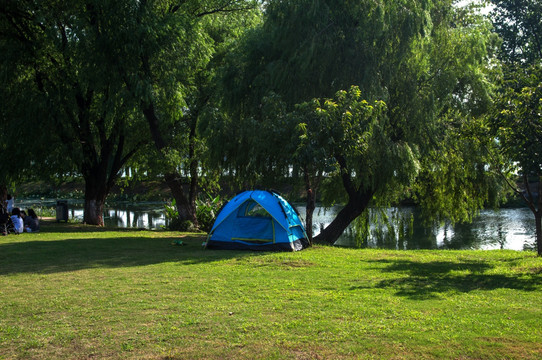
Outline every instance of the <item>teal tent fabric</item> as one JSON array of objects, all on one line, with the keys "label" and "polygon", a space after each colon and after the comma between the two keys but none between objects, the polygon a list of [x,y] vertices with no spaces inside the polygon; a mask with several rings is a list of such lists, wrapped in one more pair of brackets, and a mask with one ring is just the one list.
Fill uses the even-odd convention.
[{"label": "teal tent fabric", "polygon": [[206,247],[214,249],[240,249],[263,250],[285,250],[294,251],[301,250],[309,244],[301,219],[293,207],[285,199],[275,192],[255,190],[240,193],[227,203],[220,212],[209,234]]}]

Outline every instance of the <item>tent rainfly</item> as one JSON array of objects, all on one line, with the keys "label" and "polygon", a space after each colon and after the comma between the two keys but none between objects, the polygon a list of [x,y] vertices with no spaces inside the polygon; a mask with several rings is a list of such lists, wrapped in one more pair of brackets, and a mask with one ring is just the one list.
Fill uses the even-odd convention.
[{"label": "tent rainfly", "polygon": [[221,210],[208,236],[206,247],[212,249],[225,249],[272,250],[297,251],[308,246],[307,236],[299,216],[293,206],[277,193],[268,191],[253,190],[240,193],[228,202]]}]

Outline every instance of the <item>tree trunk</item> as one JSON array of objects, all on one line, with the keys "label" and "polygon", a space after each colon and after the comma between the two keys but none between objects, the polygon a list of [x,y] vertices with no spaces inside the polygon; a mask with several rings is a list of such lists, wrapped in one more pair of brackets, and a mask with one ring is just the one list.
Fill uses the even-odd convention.
[{"label": "tree trunk", "polygon": [[536,238],[537,252],[538,256],[542,256],[542,214],[539,209],[535,214],[536,234]]},{"label": "tree trunk", "polygon": [[189,156],[190,164],[189,166],[190,178],[189,199],[188,199],[192,216],[192,220],[194,226],[198,227],[197,215],[196,210],[196,200],[198,193],[198,167],[199,163],[196,157],[196,136],[197,114],[191,121],[191,129],[189,137]]},{"label": "tree trunk", "polygon": [[313,242],[333,245],[343,233],[346,228],[350,225],[350,223],[363,213],[366,209],[373,194],[372,192],[367,192],[357,196],[350,196],[347,204],[337,215],[333,221],[318,235],[314,238]]},{"label": "tree trunk", "polygon": [[313,188],[309,174],[307,169],[305,166],[304,171],[304,178],[307,197],[306,202],[306,217],[305,222],[306,220],[305,228],[309,243],[312,244],[313,238],[313,214],[315,209],[316,195],[316,189]]},{"label": "tree trunk", "polygon": [[104,226],[103,214],[105,201],[108,193],[107,189],[102,185],[100,183],[97,178],[85,178],[85,190],[84,209],[83,222],[86,224],[93,225]]},{"label": "tree trunk", "polygon": [[195,209],[191,205],[184,192],[183,187],[181,175],[177,173],[169,173],[165,175],[165,179],[166,183],[170,189],[175,200],[177,209],[181,220],[187,220],[191,221],[195,225],[197,225],[197,221]]},{"label": "tree trunk", "polygon": [[538,194],[535,195],[530,189],[528,177],[525,173],[523,177],[526,195],[522,192],[515,189],[517,193],[521,196],[535,217],[536,239],[537,252],[538,256],[542,256],[542,176],[538,175]]},{"label": "tree trunk", "polygon": [[[186,195],[183,189],[182,179],[180,175],[176,170],[165,174],[165,181],[170,189],[175,200],[180,221],[189,220],[197,227],[197,220],[195,206],[192,206],[191,201]],[[143,113],[148,122],[151,135],[157,149],[161,153],[167,146],[166,142],[162,134],[159,124],[160,122],[155,110],[153,102],[143,104]]]},{"label": "tree trunk", "polygon": [[536,234],[537,252],[538,256],[542,256],[542,178],[541,174],[538,174],[538,196],[537,201],[538,199],[537,209],[534,213],[535,217],[536,230]]},{"label": "tree trunk", "polygon": [[[7,193],[7,188],[5,185],[1,184],[0,185],[0,208],[4,208],[4,210],[6,209]],[[0,213],[1,215],[1,211]]]}]

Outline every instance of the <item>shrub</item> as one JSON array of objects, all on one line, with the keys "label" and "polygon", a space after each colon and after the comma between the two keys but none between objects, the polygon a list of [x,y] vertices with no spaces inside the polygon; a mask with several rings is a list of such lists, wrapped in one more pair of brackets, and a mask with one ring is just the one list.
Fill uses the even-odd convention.
[{"label": "shrub", "polygon": [[[219,195],[213,198],[207,194],[207,199],[196,199],[196,217],[198,221],[199,229],[208,232],[210,231],[223,202]],[[176,231],[192,231],[197,230],[192,222],[187,220],[180,220],[175,200],[172,200],[171,204],[165,204],[165,215],[168,222],[168,229]]]},{"label": "shrub", "polygon": [[198,222],[199,228],[207,233],[211,230],[217,215],[221,208],[223,202],[219,195],[214,198],[212,198],[208,195],[206,200],[202,200],[198,199],[196,202],[196,215]]}]

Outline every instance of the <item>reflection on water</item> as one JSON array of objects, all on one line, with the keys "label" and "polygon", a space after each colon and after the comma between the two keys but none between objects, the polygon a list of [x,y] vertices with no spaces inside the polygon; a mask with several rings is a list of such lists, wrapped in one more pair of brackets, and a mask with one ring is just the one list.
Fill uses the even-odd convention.
[{"label": "reflection on water", "polygon": [[[112,206],[106,206],[104,213],[104,222],[106,226],[125,228],[135,228],[156,229],[165,228],[167,225],[167,221],[165,215],[163,203],[144,203],[142,204],[115,204]],[[74,219],[83,220],[83,212],[82,208],[72,208],[70,211],[70,217]]]},{"label": "reflection on water", "polygon": [[[165,215],[165,204],[162,202],[142,202],[138,203],[122,202],[115,202],[117,203],[106,204],[104,212],[104,222],[106,226],[125,228],[134,228],[157,229],[163,228],[167,226],[167,221]],[[25,199],[21,200],[17,200],[17,206],[26,209],[31,207],[36,209],[43,208],[55,208],[56,204],[56,200],[52,199],[41,199],[37,200],[31,199]],[[83,220],[83,203],[79,200],[68,200],[68,218],[81,221]]]},{"label": "reflection on water", "polygon": [[[365,216],[358,219],[346,230],[336,244],[342,246],[365,248],[404,249],[494,249],[535,250],[535,230],[534,217],[528,208],[489,210],[482,211],[471,224],[424,225],[418,209],[410,208],[391,208],[386,210],[384,216],[378,211],[373,209]],[[115,226],[125,228],[136,228],[159,229],[167,226],[164,203],[150,202],[146,203],[117,203],[107,205],[104,214],[104,221],[107,226]],[[341,207],[336,206],[331,208],[316,208],[314,215],[313,234],[317,234],[332,221]],[[22,208],[55,207],[55,200],[21,200],[16,205]],[[82,202],[69,201],[69,218],[83,220]],[[301,204],[296,207],[304,219],[306,210]]]},{"label": "reflection on water", "polygon": [[[392,208],[385,211],[385,216],[378,210],[371,210],[368,216],[360,217],[350,226],[336,243],[335,245],[364,248],[405,249],[493,249],[535,250],[535,229],[534,218],[530,210],[526,208],[491,210],[484,210],[469,224],[463,224],[425,225],[418,210],[414,208]],[[316,234],[331,222],[340,207],[326,210],[321,209],[315,218],[313,228]],[[303,217],[304,212],[299,209]]]}]

